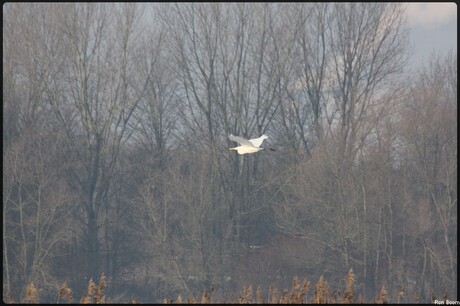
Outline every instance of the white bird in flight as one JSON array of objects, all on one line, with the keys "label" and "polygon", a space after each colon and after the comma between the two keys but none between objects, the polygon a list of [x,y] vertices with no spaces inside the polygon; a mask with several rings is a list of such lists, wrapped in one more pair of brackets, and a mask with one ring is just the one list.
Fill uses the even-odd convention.
[{"label": "white bird in flight", "polygon": [[258,138],[256,138],[248,140],[241,137],[230,134],[229,137],[230,140],[236,142],[240,144],[241,145],[230,149],[231,150],[237,151],[239,155],[250,153],[254,153],[264,149],[260,147],[260,146],[264,140],[268,138],[268,136],[264,134]]}]

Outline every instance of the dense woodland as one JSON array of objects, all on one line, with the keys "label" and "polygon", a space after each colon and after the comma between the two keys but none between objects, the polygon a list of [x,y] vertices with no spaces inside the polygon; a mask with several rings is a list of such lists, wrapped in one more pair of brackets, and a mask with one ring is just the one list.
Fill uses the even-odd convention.
[{"label": "dense woodland", "polygon": [[[408,61],[411,55],[403,5],[383,3],[114,3],[7,3],[3,10],[3,293],[19,300],[31,282],[39,289],[40,302],[53,302],[63,281],[74,290],[75,298],[81,297],[91,279],[97,280],[103,272],[107,281],[106,294],[114,301],[135,297],[138,302],[161,302],[165,297],[196,296],[213,285],[215,297],[236,297],[243,286],[288,288],[295,274],[315,284],[322,275],[332,287],[342,288],[350,268],[356,276],[355,290],[367,300],[373,299],[384,285],[392,302],[403,289],[407,296],[418,295],[420,301],[430,301],[433,293],[457,300],[457,51],[435,54],[419,67],[409,70]],[[227,138],[229,134],[255,139],[264,133],[269,136],[262,146],[276,148],[243,156],[227,149],[236,145]]]}]

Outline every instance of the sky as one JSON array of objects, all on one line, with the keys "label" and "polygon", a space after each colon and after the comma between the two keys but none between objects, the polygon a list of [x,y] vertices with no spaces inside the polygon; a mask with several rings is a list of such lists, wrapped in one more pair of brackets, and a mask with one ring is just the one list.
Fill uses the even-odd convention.
[{"label": "sky", "polygon": [[410,30],[410,43],[413,51],[410,61],[411,67],[415,67],[420,65],[425,62],[433,52],[440,54],[445,54],[449,50],[457,51],[457,5],[453,2],[433,2],[429,3],[407,3],[407,19]]}]

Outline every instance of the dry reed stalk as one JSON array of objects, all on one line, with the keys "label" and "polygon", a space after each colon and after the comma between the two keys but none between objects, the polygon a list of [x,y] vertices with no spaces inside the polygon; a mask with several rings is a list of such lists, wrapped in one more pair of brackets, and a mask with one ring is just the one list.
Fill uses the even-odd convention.
[{"label": "dry reed stalk", "polygon": [[99,284],[97,287],[96,285],[92,279],[92,278],[89,280],[88,285],[87,292],[83,294],[83,295],[80,301],[81,304],[88,304],[93,303],[98,304],[105,303],[105,298],[103,292],[104,287],[105,289],[106,282],[106,278],[102,272],[100,279]]},{"label": "dry reed stalk", "polygon": [[279,304],[288,304],[289,300],[288,295],[289,291],[286,289],[284,289],[279,299]]},{"label": "dry reed stalk", "polygon": [[131,297],[130,302],[130,304],[137,304],[137,303],[134,297]]},{"label": "dry reed stalk", "polygon": [[32,281],[26,288],[25,292],[25,296],[23,300],[22,299],[22,303],[35,304],[39,303],[38,302],[38,293],[36,288],[33,283]]},{"label": "dry reed stalk", "polygon": [[208,293],[207,294],[206,289],[204,289],[201,297],[201,304],[209,304],[210,302],[210,297]]},{"label": "dry reed stalk", "polygon": [[80,301],[80,304],[90,304],[91,302],[91,297],[89,296],[85,293],[84,293]]},{"label": "dry reed stalk", "polygon": [[256,297],[257,303],[262,304],[263,304],[263,300],[262,291],[260,287],[261,286],[258,286],[256,292]]},{"label": "dry reed stalk", "polygon": [[88,285],[87,292],[83,294],[81,301],[80,299],[80,304],[88,304],[92,303],[92,296],[94,295],[96,288],[96,286],[94,282],[91,277],[88,283]]},{"label": "dry reed stalk", "polygon": [[379,294],[375,300],[375,303],[378,304],[387,304],[387,300],[386,297],[387,293],[384,286],[382,286],[382,287]]},{"label": "dry reed stalk", "polygon": [[352,268],[350,268],[346,280],[346,285],[344,297],[344,303],[347,304],[354,304],[354,289],[355,279],[355,275],[352,270]]},{"label": "dry reed stalk", "polygon": [[292,288],[291,288],[288,299],[288,303],[291,304],[291,303],[295,303],[296,298],[297,300],[297,295],[298,291],[296,289]]},{"label": "dry reed stalk", "polygon": [[330,300],[333,303],[344,303],[344,299],[343,301],[341,293],[339,290],[333,290],[331,295]]},{"label": "dry reed stalk", "polygon": [[298,291],[295,296],[293,300],[293,303],[296,304],[303,304],[305,301],[305,296],[306,292],[304,291]]},{"label": "dry reed stalk", "polygon": [[289,296],[289,301],[287,302],[295,304],[303,303],[303,300],[305,293],[306,279],[303,280],[305,281],[301,284],[297,276],[294,276],[291,290]]},{"label": "dry reed stalk", "polygon": [[93,299],[95,304],[103,304],[105,301],[105,299],[103,291],[106,285],[106,278],[104,274],[105,273],[102,273],[100,278],[99,285],[96,289],[94,295]]},{"label": "dry reed stalk", "polygon": [[94,282],[91,277],[88,284],[87,295],[90,296],[94,295],[96,287],[95,283]]},{"label": "dry reed stalk", "polygon": [[292,284],[292,287],[290,292],[289,297],[288,303],[299,304],[297,303],[302,303],[304,292],[302,292],[302,287],[300,282],[297,276],[294,276]]},{"label": "dry reed stalk", "polygon": [[299,289],[300,287],[299,279],[298,278],[296,274],[293,278],[292,287],[292,289]]},{"label": "dry reed stalk", "polygon": [[327,282],[325,281],[323,276],[321,274],[321,276],[316,285],[315,294],[313,299],[313,303],[320,304],[327,303]]},{"label": "dry reed stalk", "polygon": [[364,299],[362,295],[360,294],[359,293],[358,300],[359,305],[360,304],[364,304]]},{"label": "dry reed stalk", "polygon": [[251,285],[248,287],[243,286],[243,289],[242,294],[238,299],[238,303],[240,304],[244,304],[251,303],[252,299],[253,292],[252,291],[252,287]]},{"label": "dry reed stalk", "polygon": [[304,297],[302,297],[302,304],[304,302],[303,298],[304,300],[305,298],[305,302],[308,301],[308,297],[307,294],[310,290],[311,289],[311,285],[310,281],[309,281],[305,278],[304,277],[302,288],[302,292],[304,293]]},{"label": "dry reed stalk", "polygon": [[197,303],[195,299],[192,297],[187,297],[187,303],[190,304],[196,304]]},{"label": "dry reed stalk", "polygon": [[272,304],[276,304],[277,302],[277,289],[271,285],[269,287],[267,303]]},{"label": "dry reed stalk", "polygon": [[179,294],[176,300],[177,305],[178,304],[182,304],[182,298],[181,294]]},{"label": "dry reed stalk", "polygon": [[68,287],[66,282],[64,282],[61,286],[59,292],[58,300],[57,302],[58,304],[60,300],[65,301],[66,299],[67,303],[72,303],[73,299],[73,294],[72,290]]}]

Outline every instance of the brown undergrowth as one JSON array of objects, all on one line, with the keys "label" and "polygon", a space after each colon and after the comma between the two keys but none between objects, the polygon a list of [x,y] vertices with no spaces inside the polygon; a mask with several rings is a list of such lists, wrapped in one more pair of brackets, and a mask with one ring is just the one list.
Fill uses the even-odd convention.
[{"label": "brown undergrowth", "polygon": [[[254,293],[252,286],[244,286],[236,300],[221,301],[212,299],[212,295],[214,291],[214,286],[211,286],[210,291],[204,290],[200,297],[183,297],[179,294],[176,299],[163,299],[164,304],[182,303],[195,304],[229,303],[248,304],[258,303],[279,304],[300,304],[311,303],[315,304],[334,303],[354,304],[355,302],[360,303],[365,303],[360,293],[356,302],[355,300],[355,275],[351,268],[344,281],[345,286],[343,294],[338,290],[333,290],[323,276],[321,276],[313,289],[310,281],[305,278],[301,280],[295,275],[290,289],[279,290],[273,286],[269,286],[267,295],[264,297],[259,285]],[[107,282],[104,274],[101,274],[98,285],[90,278],[87,289],[80,300],[80,304],[112,304],[111,300],[105,296],[104,291]],[[39,304],[39,291],[32,281],[24,290],[24,295],[20,302],[24,303]],[[73,303],[73,291],[68,287],[65,281],[60,287],[56,303]],[[382,286],[379,292],[371,303],[382,304],[388,303],[388,294],[385,286]],[[15,303],[9,291],[4,302],[9,303]],[[397,298],[399,303],[404,294],[404,290],[401,289]],[[126,303],[135,304],[136,300],[132,298]],[[414,296],[414,302],[418,302],[418,296]],[[443,297],[447,299],[448,293],[444,292]]]}]

